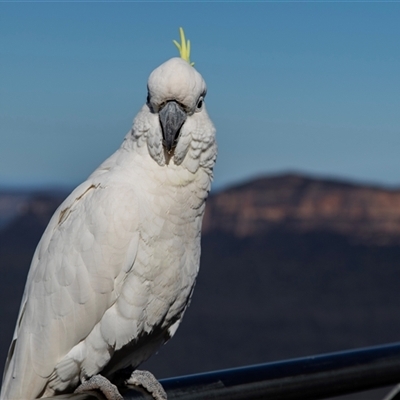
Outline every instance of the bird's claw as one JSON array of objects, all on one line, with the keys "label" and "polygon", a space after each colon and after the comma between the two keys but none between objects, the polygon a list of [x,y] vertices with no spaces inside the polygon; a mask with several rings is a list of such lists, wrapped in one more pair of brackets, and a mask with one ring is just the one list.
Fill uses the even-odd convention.
[{"label": "bird's claw", "polygon": [[88,380],[84,382],[76,389],[74,393],[81,393],[92,390],[100,390],[106,398],[108,400],[123,400],[122,396],[119,392],[116,386],[107,379],[101,375],[95,375]]},{"label": "bird's claw", "polygon": [[148,371],[134,370],[130,378],[126,382],[127,385],[142,386],[146,391],[150,393],[155,400],[167,400],[167,395],[165,391],[162,386],[154,376]]}]

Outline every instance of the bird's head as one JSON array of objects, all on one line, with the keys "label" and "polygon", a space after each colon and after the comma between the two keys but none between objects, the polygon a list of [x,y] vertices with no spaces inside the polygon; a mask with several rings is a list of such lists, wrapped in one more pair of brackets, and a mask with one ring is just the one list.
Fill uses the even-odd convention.
[{"label": "bird's head", "polygon": [[148,81],[148,98],[147,103],[152,112],[158,114],[165,149],[170,153],[177,145],[180,136],[181,130],[187,119],[203,110],[204,106],[204,100],[206,93],[206,85],[201,75],[185,60],[181,58],[172,58],[155,69],[151,74]]},{"label": "bird's head", "polygon": [[185,40],[182,28],[181,30],[181,45],[174,41],[180,52],[181,57],[172,58],[155,69],[150,75],[147,86],[148,90],[147,102],[134,120],[131,137],[139,143],[146,142],[146,148],[151,158],[160,166],[170,165],[171,160],[175,166],[181,166],[194,174],[201,166],[211,176],[217,153],[215,134],[215,129],[207,113],[204,101],[206,93],[206,84],[199,72],[195,69],[190,61],[190,42]]},{"label": "bird's head", "polygon": [[183,30],[180,28],[181,44],[174,41],[179,50],[181,57],[172,58],[155,69],[150,75],[148,82],[148,94],[146,104],[135,120],[133,130],[138,137],[143,134],[147,143],[147,148],[150,155],[161,167],[173,161],[175,165],[181,165],[186,169],[193,173],[201,166],[211,172],[215,160],[217,151],[215,139],[215,129],[206,111],[204,101],[206,93],[206,85],[203,78],[190,61],[190,42],[185,40]]}]

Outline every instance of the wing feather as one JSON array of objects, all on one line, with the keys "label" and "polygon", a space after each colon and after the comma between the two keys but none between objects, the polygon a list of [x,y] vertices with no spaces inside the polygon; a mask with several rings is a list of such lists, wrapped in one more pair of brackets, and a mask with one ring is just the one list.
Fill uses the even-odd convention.
[{"label": "wing feather", "polygon": [[[132,268],[138,247],[137,218],[135,206],[135,194],[131,188],[112,185],[102,186],[97,182],[87,181],[76,189],[55,212],[36,250],[28,277],[14,338],[4,377],[5,399],[36,397],[42,393],[49,378],[53,375],[53,385],[55,380],[54,368],[65,355],[81,341],[87,337],[106,312],[115,302],[126,273]],[[64,367],[65,374],[69,376],[75,369],[66,361]]]}]

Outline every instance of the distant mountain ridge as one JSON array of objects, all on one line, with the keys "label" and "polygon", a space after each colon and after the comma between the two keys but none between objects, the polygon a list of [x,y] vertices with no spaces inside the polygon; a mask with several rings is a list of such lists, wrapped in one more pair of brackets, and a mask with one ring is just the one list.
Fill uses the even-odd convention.
[{"label": "distant mountain ridge", "polygon": [[238,237],[246,237],[263,234],[278,227],[298,233],[317,231],[327,231],[344,235],[359,243],[386,245],[400,244],[400,190],[392,190],[376,187],[351,183],[330,179],[318,179],[295,174],[286,174],[257,179],[235,186],[210,197],[203,225],[203,233],[219,231],[232,233]]},{"label": "distant mountain ridge", "polygon": [[47,215],[55,211],[54,205],[58,206],[59,204],[68,194],[68,190],[56,189],[41,190],[7,189],[0,189],[0,232],[10,223],[15,219],[31,213],[39,215]]},{"label": "distant mountain ridge", "polygon": [[67,192],[57,191],[39,191],[41,192],[0,193],[0,221],[4,221],[0,228],[0,255],[7,253],[13,249],[20,248],[34,250],[40,238],[52,215],[56,209],[68,194]]}]

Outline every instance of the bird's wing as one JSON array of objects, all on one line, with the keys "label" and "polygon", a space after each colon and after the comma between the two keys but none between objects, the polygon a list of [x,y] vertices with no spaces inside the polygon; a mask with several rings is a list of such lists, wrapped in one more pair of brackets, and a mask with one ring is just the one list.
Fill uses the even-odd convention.
[{"label": "bird's wing", "polygon": [[137,230],[138,225],[135,193],[131,187],[120,185],[104,185],[89,180],[77,188],[63,203],[54,214],[38,246],[33,259],[5,371],[2,390],[5,398],[26,398],[40,395],[56,365],[70,350],[87,336],[115,301],[126,273],[132,268],[136,255],[139,238]]}]

